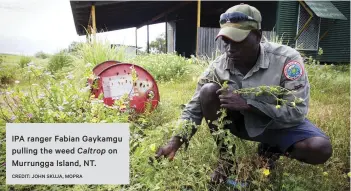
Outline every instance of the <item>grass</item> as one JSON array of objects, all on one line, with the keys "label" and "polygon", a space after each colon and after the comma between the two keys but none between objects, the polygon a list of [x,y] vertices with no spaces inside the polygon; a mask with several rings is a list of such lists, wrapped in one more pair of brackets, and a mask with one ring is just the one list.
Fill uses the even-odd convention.
[{"label": "grass", "polygon": [[[5,89],[0,89],[2,93],[18,89],[24,92],[33,91],[37,106],[31,100],[23,103],[23,109],[38,116],[30,120],[18,113],[17,121],[28,122],[98,122],[104,120],[111,122],[126,121],[128,116],[119,116],[102,107],[84,104],[87,100],[84,93],[79,93],[79,89],[82,88],[88,73],[94,65],[106,60],[128,61],[142,65],[156,77],[161,97],[161,101],[158,108],[153,113],[142,115],[132,127],[134,134],[138,134],[141,130],[144,138],[132,138],[133,142],[138,144],[131,156],[131,184],[122,190],[208,190],[210,186],[207,183],[210,174],[216,165],[217,153],[216,147],[207,126],[203,123],[191,142],[187,151],[180,148],[173,163],[163,159],[160,163],[149,164],[149,157],[155,155],[151,145],[161,146],[167,142],[172,135],[172,131],[181,112],[180,106],[187,103],[193,95],[197,82],[197,78],[205,68],[204,64],[199,64],[196,60],[180,58],[174,55],[146,55],[130,58],[115,49],[110,49],[108,44],[97,44],[89,45],[85,44],[81,47],[77,57],[72,65],[61,69],[60,74],[53,77],[37,78],[33,75],[30,83],[24,79],[30,75],[25,72],[28,68],[24,68],[18,78],[21,83],[11,85]],[[350,154],[349,135],[350,119],[350,80],[349,65],[341,66],[329,66],[309,65],[306,66],[311,84],[311,100],[308,118],[330,136],[334,149],[333,156],[326,164],[314,166],[288,159],[283,157],[278,160],[277,169],[270,172],[270,177],[265,177],[257,166],[260,160],[256,153],[257,143],[236,139],[237,153],[234,159],[239,162],[238,173],[233,176],[240,179],[254,179],[252,186],[244,190],[292,190],[296,191],[303,190],[321,191],[328,190],[348,190],[350,178],[346,175],[350,170],[349,164]],[[119,190],[124,186],[103,185],[54,185],[50,186],[42,185],[19,185],[13,186],[7,185],[0,189],[21,191],[34,190],[40,191],[49,190],[70,190],[74,191],[87,190]],[[0,163],[5,162],[5,123],[0,118]],[[35,71],[42,74],[48,67],[48,59],[33,58],[36,65]],[[36,97],[45,91],[44,85],[51,84],[51,93],[41,102]],[[6,67],[19,61],[20,57],[5,55],[5,63]],[[5,185],[5,168],[0,166],[0,185]],[[4,97],[0,96],[0,105],[11,117],[11,113],[4,103]],[[229,190],[225,185],[211,189],[220,190]],[[84,113],[78,110],[79,106],[89,111]],[[79,95],[79,99],[71,99],[75,95]],[[63,111],[58,110],[56,106],[62,106]],[[67,114],[74,111],[73,117]],[[166,78],[167,74],[173,78]],[[36,82],[39,86],[32,86]],[[78,117],[85,114],[85,118]],[[64,104],[65,101],[73,104]],[[41,111],[38,107],[46,109]],[[65,78],[71,76],[69,80]]]}]

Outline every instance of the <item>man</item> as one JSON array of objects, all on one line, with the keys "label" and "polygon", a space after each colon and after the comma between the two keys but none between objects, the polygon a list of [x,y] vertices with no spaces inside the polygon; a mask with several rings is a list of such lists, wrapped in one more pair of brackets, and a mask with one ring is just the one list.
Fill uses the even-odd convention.
[{"label": "man", "polygon": [[[259,142],[258,154],[263,157],[270,158],[272,162],[282,155],[310,164],[321,164],[327,161],[332,155],[332,147],[329,138],[307,119],[310,90],[310,86],[301,55],[296,50],[284,45],[261,41],[262,36],[261,25],[261,14],[257,9],[246,4],[240,4],[230,8],[220,16],[220,31],[216,39],[220,38],[224,41],[225,53],[216,59],[201,77],[194,95],[183,111],[181,119],[185,121],[190,121],[199,126],[204,117],[212,133],[217,130],[217,126],[211,123],[219,118],[218,111],[222,108],[227,108],[227,118],[233,122],[224,127],[239,138]],[[258,87],[261,86],[279,86],[295,93],[285,94],[280,99],[288,101],[284,103],[279,103],[273,95],[237,94],[232,91],[237,89]],[[196,132],[196,128],[192,126],[191,132],[182,134],[172,137],[168,144],[158,149],[156,158],[163,156],[173,159],[174,155],[183,143],[188,143],[190,139]],[[212,182],[218,182],[227,178],[226,168],[231,166],[234,162],[223,157],[228,150],[224,145],[220,149],[220,160],[218,167],[211,176]],[[226,80],[228,84],[228,89],[221,88],[219,84],[213,83],[212,79],[216,79],[222,85]]]}]

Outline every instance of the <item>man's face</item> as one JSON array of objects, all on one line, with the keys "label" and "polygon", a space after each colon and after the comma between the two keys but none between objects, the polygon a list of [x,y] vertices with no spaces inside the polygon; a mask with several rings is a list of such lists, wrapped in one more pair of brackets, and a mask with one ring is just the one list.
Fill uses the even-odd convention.
[{"label": "man's face", "polygon": [[259,34],[256,32],[250,32],[248,36],[243,41],[239,42],[235,42],[223,36],[222,39],[224,43],[224,47],[228,57],[232,59],[232,61],[237,62],[247,62],[248,60],[252,60],[252,57],[257,57],[257,52],[256,50],[258,49],[261,38]]}]

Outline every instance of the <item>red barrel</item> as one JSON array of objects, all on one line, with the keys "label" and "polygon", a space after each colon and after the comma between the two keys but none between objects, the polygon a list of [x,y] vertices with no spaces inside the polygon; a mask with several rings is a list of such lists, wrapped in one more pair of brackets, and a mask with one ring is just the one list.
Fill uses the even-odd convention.
[{"label": "red barrel", "polygon": [[101,72],[110,66],[115,65],[121,62],[115,61],[106,61],[97,65],[93,68],[93,73],[97,76],[99,76]]},{"label": "red barrel", "polygon": [[[124,95],[127,94],[129,99],[129,106],[135,110],[136,112],[141,113],[145,111],[147,103],[151,104],[152,108],[150,109],[155,109],[157,106],[160,99],[158,87],[153,77],[143,68],[137,65],[132,64],[128,63],[122,63],[115,61],[108,61],[98,65],[93,69],[93,73],[97,76],[96,82],[97,88],[93,88],[92,92],[97,99],[103,92],[103,100],[105,104],[111,106]],[[132,75],[134,71],[136,79],[132,79]]]}]

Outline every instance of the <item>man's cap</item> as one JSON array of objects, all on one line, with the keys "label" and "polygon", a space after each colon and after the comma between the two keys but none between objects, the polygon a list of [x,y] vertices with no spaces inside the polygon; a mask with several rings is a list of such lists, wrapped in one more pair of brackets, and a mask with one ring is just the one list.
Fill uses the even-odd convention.
[{"label": "man's cap", "polygon": [[221,29],[216,37],[216,41],[220,36],[224,36],[236,42],[239,42],[243,40],[247,37],[251,30],[256,29],[258,30],[261,29],[261,23],[262,19],[261,14],[256,8],[247,4],[241,3],[230,8],[224,13],[220,17],[220,25]]}]

